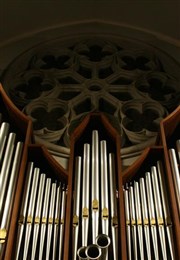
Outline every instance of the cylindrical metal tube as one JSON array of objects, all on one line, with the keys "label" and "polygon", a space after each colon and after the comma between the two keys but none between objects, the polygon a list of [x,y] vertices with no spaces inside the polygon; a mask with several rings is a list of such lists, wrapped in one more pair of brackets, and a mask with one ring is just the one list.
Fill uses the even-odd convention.
[{"label": "cylindrical metal tube", "polygon": [[62,195],[61,210],[60,222],[59,237],[59,258],[57,259],[61,260],[62,259],[63,249],[64,233],[65,216],[66,210],[66,203],[67,191],[65,187],[65,184],[62,191]]},{"label": "cylindrical metal tube", "polygon": [[157,171],[155,166],[152,166],[151,168],[152,182],[153,186],[153,190],[155,206],[156,213],[157,219],[159,225],[163,225],[164,223],[162,208],[162,205],[161,201],[160,192],[157,175]]},{"label": "cylindrical metal tube", "polygon": [[75,160],[75,174],[74,172],[75,177],[74,192],[73,209],[73,251],[72,256],[74,260],[76,260],[77,252],[78,241],[79,225],[80,206],[80,200],[81,182],[81,170],[82,158],[79,156],[77,156]]},{"label": "cylindrical metal tube", "polygon": [[179,138],[176,142],[176,150],[178,155],[179,165],[180,163],[180,140]]},{"label": "cylindrical metal tube", "polygon": [[101,253],[102,255],[101,259],[104,260],[108,259],[108,249],[110,245],[111,242],[110,237],[105,234],[101,234],[97,236],[96,239],[96,245],[101,249]]},{"label": "cylindrical metal tube", "polygon": [[43,252],[45,236],[46,231],[47,219],[48,213],[49,201],[50,195],[51,183],[51,179],[49,178],[47,178],[46,183],[45,192],[43,208],[41,220],[41,224],[40,241],[41,241],[39,249],[39,260],[41,260],[43,256]]},{"label": "cylindrical metal tube", "polygon": [[[2,214],[0,224],[0,244],[4,244],[6,242],[6,238],[10,222],[11,217],[11,213],[14,199],[14,195],[16,187],[19,169],[20,164],[21,160],[22,151],[23,147],[23,143],[22,142],[18,142],[16,149],[10,177],[9,184],[7,189],[6,200],[4,204],[4,208]],[[1,245],[3,246],[0,249],[0,259],[2,259],[4,253],[4,249],[5,245]]]},{"label": "cylindrical metal tube", "polygon": [[134,259],[137,260],[138,260],[137,247],[137,241],[136,220],[135,210],[134,197],[134,190],[132,186],[129,186],[129,200],[130,204],[129,202],[130,208],[130,219],[132,235],[133,251],[134,255]]},{"label": "cylindrical metal tube", "polygon": [[148,211],[147,200],[146,194],[145,183],[144,178],[140,178],[139,180],[140,190],[140,194],[142,206],[142,217],[144,229],[145,238],[145,242],[147,254],[147,259],[150,260],[151,258],[151,251],[150,238],[149,221]]},{"label": "cylindrical metal tube", "polygon": [[91,198],[92,220],[92,240],[94,244],[95,242],[95,240],[98,234],[99,228],[99,179],[100,175],[99,170],[99,137],[98,132],[97,130],[93,130],[92,135],[92,161],[91,165],[92,167],[92,194]]},{"label": "cylindrical metal tube", "polygon": [[7,144],[5,154],[3,159],[2,166],[0,173],[0,189],[1,193],[0,200],[0,216],[2,215],[3,205],[6,193],[7,184],[9,176],[10,167],[11,167],[13,153],[14,151],[16,135],[15,133],[10,133],[9,135]]},{"label": "cylindrical metal tube", "polygon": [[[102,256],[101,250],[99,246],[95,244],[93,244],[89,245],[86,249],[85,254],[86,252],[87,258],[89,260],[100,260],[101,258],[101,254]],[[102,259],[104,260],[104,258]]]},{"label": "cylindrical metal tube", "polygon": [[52,233],[54,221],[54,216],[55,204],[55,200],[57,185],[58,184],[54,183],[52,185],[51,192],[50,203],[48,219],[47,235],[46,248],[46,258],[47,260],[49,259],[51,243],[52,239]]},{"label": "cylindrical metal tube", "polygon": [[116,184],[116,172],[115,161],[115,157],[113,153],[110,153],[109,156],[109,178],[110,188],[110,192],[111,214],[111,224],[112,240],[113,254],[113,258],[114,260],[118,260],[118,219],[117,202],[117,198],[116,193],[117,189]]},{"label": "cylindrical metal tube", "polygon": [[82,247],[80,247],[77,252],[78,260],[87,260],[88,259],[86,253],[86,248],[88,247],[84,246]]},{"label": "cylindrical metal tube", "polygon": [[6,245],[5,243],[0,243],[0,260],[4,260],[4,256]]},{"label": "cylindrical metal tube", "polygon": [[52,260],[55,260],[56,259],[57,249],[58,231],[60,222],[59,219],[60,221],[60,217],[61,201],[61,197],[62,193],[61,188],[61,182],[59,186],[57,189],[56,201],[55,216],[54,215],[55,219],[54,224],[53,241],[53,247]]},{"label": "cylindrical metal tube", "polygon": [[87,246],[88,238],[89,219],[89,203],[90,189],[89,185],[90,179],[90,145],[86,143],[87,144],[84,144],[83,163],[83,175],[82,200],[82,246]]},{"label": "cylindrical metal tube", "polygon": [[126,229],[127,241],[128,255],[128,259],[130,260],[132,259],[131,246],[131,237],[130,222],[130,214],[129,201],[128,190],[124,189],[123,191],[124,197],[125,215],[126,223]]},{"label": "cylindrical metal tube", "polygon": [[40,180],[39,184],[37,201],[36,206],[35,216],[34,223],[33,234],[32,247],[31,260],[35,259],[36,251],[37,244],[39,231],[40,227],[40,222],[42,206],[43,197],[45,184],[46,179],[46,175],[45,174],[41,174],[40,176]]},{"label": "cylindrical metal tube", "polygon": [[155,257],[158,260],[159,258],[158,244],[157,237],[156,222],[155,213],[154,202],[152,189],[152,185],[150,172],[146,172],[145,175],[146,182],[147,194],[148,207],[149,211],[150,221],[151,232],[153,245]]},{"label": "cylindrical metal tube", "polygon": [[9,131],[9,127],[10,127],[9,123],[5,122],[4,121],[1,125],[0,130],[0,163],[2,163],[2,159],[4,151],[5,145],[8,135]]},{"label": "cylindrical metal tube", "polygon": [[138,241],[139,246],[140,250],[139,249],[140,253],[140,259],[144,259],[144,244],[143,237],[142,220],[142,216],[141,207],[140,198],[139,187],[139,183],[135,181],[134,182],[134,191],[135,207],[136,215],[137,225]]},{"label": "cylindrical metal tube", "polygon": [[11,216],[11,212],[13,203],[14,196],[19,170],[21,159],[22,152],[23,148],[23,144],[22,142],[18,142],[16,148],[13,164],[12,166],[10,178],[7,192],[6,197],[6,202],[5,202],[1,220],[0,223],[0,230],[6,230],[7,232],[9,225]]},{"label": "cylindrical metal tube", "polygon": [[30,242],[30,238],[31,234],[33,221],[35,208],[35,203],[37,191],[38,186],[38,182],[39,178],[40,170],[39,168],[35,168],[33,174],[33,178],[31,190],[30,199],[28,207],[27,219],[26,228],[25,237],[24,250],[23,255],[23,259],[27,259],[28,254],[28,250]]},{"label": "cylindrical metal tube", "polygon": [[31,183],[33,170],[34,164],[33,162],[29,162],[28,165],[26,172],[26,176],[24,190],[22,198],[20,213],[18,227],[16,247],[15,255],[15,259],[18,260],[19,258],[20,251],[23,234],[23,232],[25,224],[25,217],[27,212],[28,200],[29,199]]},{"label": "cylindrical metal tube", "polygon": [[102,221],[102,233],[108,235],[109,233],[109,207],[108,203],[109,198],[108,185],[108,170],[107,161],[108,163],[107,154],[107,143],[105,140],[101,140],[103,141],[100,141],[100,145],[101,163],[101,209],[102,217],[101,215]]},{"label": "cylindrical metal tube", "polygon": [[174,183],[176,196],[178,209],[179,211],[179,216],[180,214],[180,173],[178,167],[177,159],[176,156],[175,149],[169,149],[169,153],[170,161],[172,172]]},{"label": "cylindrical metal tube", "polygon": [[164,216],[164,220],[166,229],[167,237],[167,242],[169,246],[170,254],[172,260],[176,259],[175,258],[175,251],[173,234],[172,229],[172,222],[170,214],[170,210],[167,195],[165,182],[164,175],[162,161],[158,161],[157,164],[157,173],[159,181],[159,184],[162,201],[162,207]]},{"label": "cylindrical metal tube", "polygon": [[152,166],[151,169],[152,180],[153,188],[153,192],[154,196],[155,206],[157,221],[158,228],[160,239],[161,248],[163,257],[164,260],[168,259],[167,258],[166,245],[165,236],[164,225],[164,221],[162,209],[162,205],[161,200],[158,180],[157,175],[157,171],[155,166]]},{"label": "cylindrical metal tube", "polygon": [[170,211],[169,206],[167,195],[165,182],[164,175],[163,166],[161,161],[158,161],[157,164],[157,173],[159,181],[159,185],[162,201],[162,208],[164,216],[165,221],[165,225],[171,225],[172,223],[170,215]]}]

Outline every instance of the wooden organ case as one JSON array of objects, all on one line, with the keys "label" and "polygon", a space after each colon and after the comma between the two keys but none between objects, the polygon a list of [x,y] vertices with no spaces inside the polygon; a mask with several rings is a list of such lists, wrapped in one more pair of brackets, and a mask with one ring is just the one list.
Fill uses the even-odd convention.
[{"label": "wooden organ case", "polygon": [[[177,142],[180,138],[180,106],[171,114],[160,123],[160,130],[156,145],[145,149],[137,161],[125,170],[122,170],[120,151],[121,144],[119,135],[109,122],[103,113],[91,113],[85,117],[81,123],[74,131],[71,137],[70,157],[68,170],[64,170],[53,158],[45,147],[34,144],[32,122],[17,109],[6,95],[1,85],[0,87],[0,99],[1,127],[4,120],[10,124],[9,132],[16,132],[16,138],[23,143],[23,147],[18,169],[15,177],[16,181],[9,205],[10,212],[6,215],[7,219],[2,226],[3,211],[7,202],[4,198],[1,214],[0,239],[0,259],[31,259],[33,254],[36,259],[45,259],[48,255],[50,259],[61,259],[65,260],[86,259],[140,259],[180,259],[180,245],[179,234],[180,228],[179,191],[177,171],[179,167]],[[46,189],[42,185],[40,176],[44,174],[51,183],[51,188],[48,203]],[[28,195],[26,194],[29,175],[28,168],[29,162],[33,162],[32,178]],[[23,230],[18,258],[16,257],[19,234],[22,225]],[[172,155],[170,151],[173,147],[177,156],[177,166],[172,165]],[[34,232],[38,237],[33,242]],[[11,176],[11,170],[8,174],[8,181]],[[38,171],[38,180],[34,179]],[[5,191],[8,193],[8,184]],[[2,169],[3,161],[0,165]]]}]

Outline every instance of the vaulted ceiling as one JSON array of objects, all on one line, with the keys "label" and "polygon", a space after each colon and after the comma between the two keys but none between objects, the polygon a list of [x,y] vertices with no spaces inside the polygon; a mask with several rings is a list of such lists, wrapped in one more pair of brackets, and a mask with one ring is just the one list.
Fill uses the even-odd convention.
[{"label": "vaulted ceiling", "polygon": [[180,1],[176,0],[103,0],[85,0],[87,1],[79,0],[41,0],[37,1],[33,0],[1,0],[0,5],[0,27],[1,43],[10,39],[29,34],[29,33],[38,32],[46,29],[74,23],[93,20],[97,20],[126,26],[161,35],[175,41],[178,41],[180,37]]}]

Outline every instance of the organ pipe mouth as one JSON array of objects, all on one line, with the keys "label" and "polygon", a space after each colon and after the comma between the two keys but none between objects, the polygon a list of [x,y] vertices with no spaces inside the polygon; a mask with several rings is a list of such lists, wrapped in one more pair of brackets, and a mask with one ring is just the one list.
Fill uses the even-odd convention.
[{"label": "organ pipe mouth", "polygon": [[101,258],[102,253],[100,248],[97,246],[99,245],[93,244],[91,245],[90,245],[87,247],[85,253],[86,251],[87,259],[90,260],[100,260]]}]

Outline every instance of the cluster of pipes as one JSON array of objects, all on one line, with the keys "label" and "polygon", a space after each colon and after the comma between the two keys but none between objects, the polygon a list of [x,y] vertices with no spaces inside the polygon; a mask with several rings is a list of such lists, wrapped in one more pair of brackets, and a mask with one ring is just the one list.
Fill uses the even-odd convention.
[{"label": "cluster of pipes", "polygon": [[144,176],[133,182],[124,184],[124,198],[126,222],[126,230],[128,254],[128,260],[134,259],[137,260],[148,259],[146,260],[154,259],[158,260],[161,259],[165,260],[169,259],[173,260],[177,259],[175,253],[173,237],[172,224],[170,212],[170,207],[167,196],[165,178],[164,179],[165,174],[162,161],[157,161],[155,165],[150,167],[150,171],[145,172]]},{"label": "cluster of pipes", "polygon": [[46,176],[46,174],[41,172],[40,168],[35,167],[34,162],[29,162],[25,176],[26,176],[24,191],[22,199],[18,226],[15,255],[14,259],[24,259],[22,260],[30,259],[47,259],[56,260],[54,259],[63,260],[63,250],[64,232],[66,201],[67,191],[65,185],[57,182]]},{"label": "cluster of pipes", "polygon": [[[99,140],[99,134],[98,130],[92,130],[92,141],[88,143],[84,143],[83,150],[83,156],[75,156],[74,178],[73,201],[73,223],[72,260],[81,259],[99,259],[106,260],[111,259],[118,260],[118,221],[116,176],[115,157],[113,153],[108,153],[107,140]],[[109,251],[109,249],[111,243],[112,253],[111,256]]]},{"label": "cluster of pipes", "polygon": [[178,139],[177,141],[176,139],[176,144],[174,148],[171,148],[168,150],[169,154],[170,162],[173,178],[175,189],[175,193],[178,207],[179,217],[180,215],[180,172],[179,168],[180,162],[180,139]]},{"label": "cluster of pipes", "polygon": [[23,142],[19,141],[17,135],[14,131],[11,131],[11,125],[7,122],[3,121],[2,115],[0,113],[0,260],[3,259],[8,233],[8,229],[10,224],[12,208],[18,176],[21,160],[23,148]]}]

